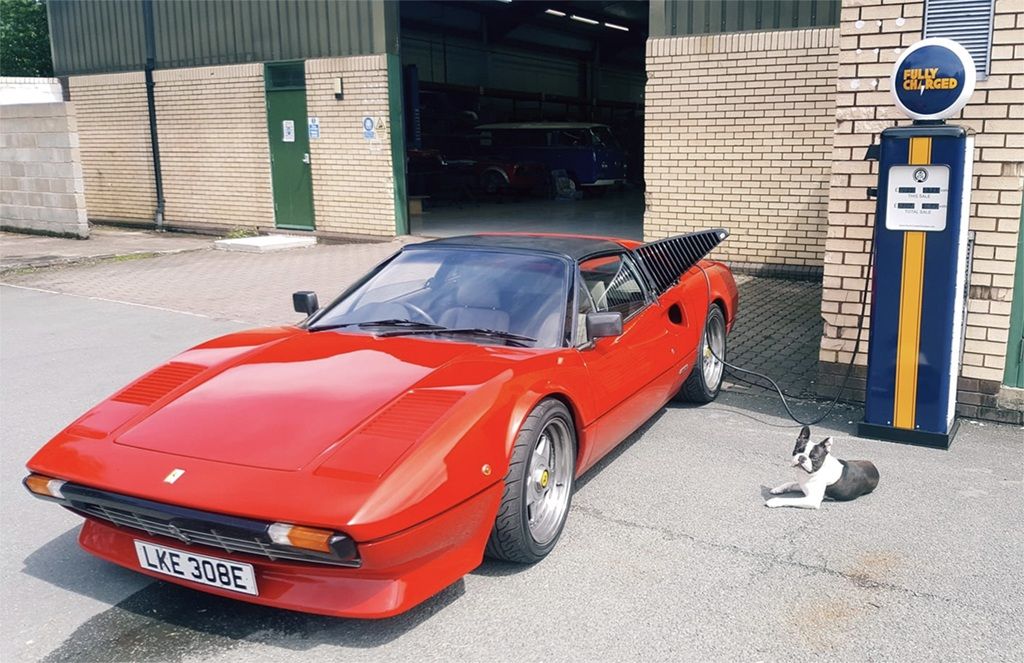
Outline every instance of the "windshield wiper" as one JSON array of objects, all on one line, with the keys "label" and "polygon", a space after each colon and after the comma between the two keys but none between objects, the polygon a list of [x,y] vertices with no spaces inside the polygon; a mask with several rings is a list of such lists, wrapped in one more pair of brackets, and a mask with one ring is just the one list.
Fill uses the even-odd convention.
[{"label": "windshield wiper", "polygon": [[319,331],[336,329],[354,326],[361,328],[374,327],[400,327],[418,330],[426,330],[444,329],[443,326],[422,322],[405,319],[386,319],[382,320],[341,323],[310,327],[308,331]]},{"label": "windshield wiper", "polygon": [[531,347],[526,343],[534,343],[538,340],[528,336],[516,334],[510,332],[480,328],[451,328],[437,327],[433,329],[414,329],[398,330],[381,333],[381,337],[429,334],[460,334],[482,336],[504,340],[510,344],[519,347]]}]

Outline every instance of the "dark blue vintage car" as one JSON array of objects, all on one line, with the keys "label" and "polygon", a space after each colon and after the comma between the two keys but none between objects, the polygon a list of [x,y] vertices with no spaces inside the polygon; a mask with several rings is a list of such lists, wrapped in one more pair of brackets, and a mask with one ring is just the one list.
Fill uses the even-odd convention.
[{"label": "dark blue vintage car", "polygon": [[601,187],[624,183],[626,179],[626,154],[606,124],[552,122],[548,123],[499,123],[478,126],[481,153],[505,156],[518,161],[543,163],[548,170],[564,170],[578,187]]}]

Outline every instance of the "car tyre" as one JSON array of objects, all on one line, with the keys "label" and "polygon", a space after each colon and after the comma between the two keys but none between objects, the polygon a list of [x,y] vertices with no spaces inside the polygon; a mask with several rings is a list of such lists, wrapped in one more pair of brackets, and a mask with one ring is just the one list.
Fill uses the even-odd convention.
[{"label": "car tyre", "polygon": [[485,194],[491,196],[496,196],[504,193],[508,185],[504,177],[499,173],[495,171],[486,171],[481,178],[481,187]]},{"label": "car tyre", "polygon": [[540,561],[553,549],[561,534],[570,508],[575,474],[576,435],[572,417],[566,406],[556,399],[546,399],[540,403],[526,419],[516,437],[504,483],[504,490],[493,528],[486,547],[486,555],[499,560],[529,564]]},{"label": "car tyre", "polygon": [[[707,403],[713,401],[720,391],[724,376],[724,364],[723,360],[727,360],[726,326],[723,310],[715,303],[709,309],[694,368],[677,395],[676,399],[696,403]],[[710,352],[713,346],[714,352]]]}]

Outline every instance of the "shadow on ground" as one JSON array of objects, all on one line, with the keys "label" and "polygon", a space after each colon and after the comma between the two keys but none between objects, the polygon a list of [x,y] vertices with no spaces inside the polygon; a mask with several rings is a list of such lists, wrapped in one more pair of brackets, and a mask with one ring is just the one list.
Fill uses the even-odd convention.
[{"label": "shadow on ground", "polygon": [[367,621],[312,615],[259,606],[218,597],[157,580],[82,624],[62,644],[43,659],[46,663],[125,660],[140,661],[180,661],[186,657],[211,658],[222,652],[250,644],[271,644],[275,647],[304,652],[324,643],[349,648],[373,648],[387,643],[418,626],[464,593],[464,581],[460,580],[423,604],[404,614],[384,620]]},{"label": "shadow on ground", "polygon": [[77,526],[35,551],[25,559],[23,572],[74,593],[113,605],[82,624],[43,660],[48,662],[113,661],[179,661],[187,657],[210,658],[222,652],[246,645],[271,643],[276,647],[304,651],[326,642],[336,646],[356,648],[373,648],[387,643],[411,630],[443,609],[464,593],[464,581],[460,580],[413,610],[390,619],[369,621],[319,616],[259,606],[211,595],[169,583],[153,581],[121,601],[125,581],[137,582],[142,576],[88,555],[77,546]]}]

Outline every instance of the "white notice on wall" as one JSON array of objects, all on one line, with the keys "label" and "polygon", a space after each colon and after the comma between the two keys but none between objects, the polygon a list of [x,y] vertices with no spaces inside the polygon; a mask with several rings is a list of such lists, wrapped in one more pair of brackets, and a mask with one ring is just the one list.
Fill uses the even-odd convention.
[{"label": "white notice on wall", "polygon": [[293,120],[284,120],[282,123],[282,141],[288,143],[295,143],[295,125]]},{"label": "white notice on wall", "polygon": [[903,165],[890,167],[885,225],[887,230],[917,231],[941,231],[945,229],[948,208],[949,180],[950,174],[949,167],[945,165]]},{"label": "white notice on wall", "polygon": [[320,125],[318,117],[314,116],[308,116],[308,133],[310,140],[316,140],[320,138]]}]

